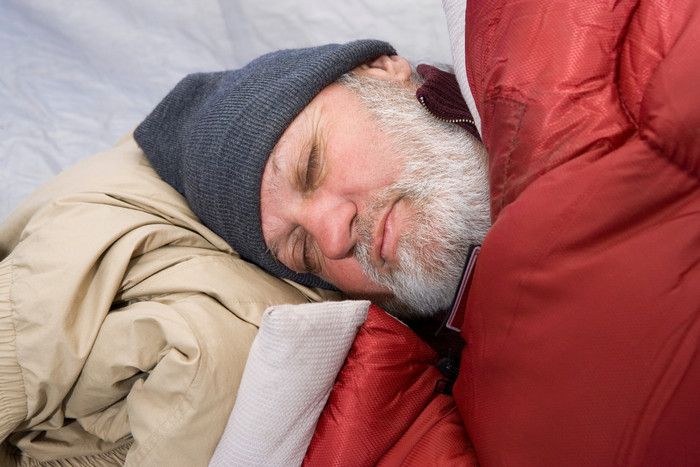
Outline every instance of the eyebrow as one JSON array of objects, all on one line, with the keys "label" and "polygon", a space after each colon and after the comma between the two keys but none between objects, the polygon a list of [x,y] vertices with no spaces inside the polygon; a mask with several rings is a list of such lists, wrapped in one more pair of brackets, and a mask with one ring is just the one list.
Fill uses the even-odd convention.
[{"label": "eyebrow", "polygon": [[[307,190],[311,187],[315,188],[322,183],[325,177],[326,155],[326,141],[324,135],[316,128],[314,131],[312,139],[312,145],[306,160],[305,175],[302,189]],[[313,162],[314,167],[311,166]]]},{"label": "eyebrow", "polygon": [[294,165],[293,174],[291,174],[294,187],[302,193],[308,189],[309,183],[309,177],[310,173],[309,168],[314,157],[318,158],[318,151],[317,136],[314,132],[307,143],[302,145],[300,149]]},{"label": "eyebrow", "polygon": [[[319,156],[320,158],[319,150],[317,142],[314,142],[307,158],[306,176],[304,181],[306,187],[313,185],[313,180],[309,179],[316,173],[315,168],[318,168],[319,164]],[[314,167],[311,166],[314,165]]]}]

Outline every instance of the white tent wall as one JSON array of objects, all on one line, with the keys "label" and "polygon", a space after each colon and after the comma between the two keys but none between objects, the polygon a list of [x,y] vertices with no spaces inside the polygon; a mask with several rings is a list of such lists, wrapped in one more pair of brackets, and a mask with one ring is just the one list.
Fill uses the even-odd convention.
[{"label": "white tent wall", "polygon": [[451,63],[446,23],[440,0],[313,0],[293,2],[278,0],[0,0],[0,223],[17,204],[42,183],[76,161],[113,146],[124,134],[137,125],[174,85],[187,73],[238,68],[260,55],[277,49],[301,47],[366,38],[386,39],[403,55],[415,61]]}]

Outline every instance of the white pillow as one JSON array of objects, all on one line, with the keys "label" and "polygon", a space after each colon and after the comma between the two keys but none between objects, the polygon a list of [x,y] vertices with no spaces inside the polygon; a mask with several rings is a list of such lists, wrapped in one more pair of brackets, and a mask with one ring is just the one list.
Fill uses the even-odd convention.
[{"label": "white pillow", "polygon": [[209,466],[282,466],[300,465],[313,435],[317,422],[358,330],[367,317],[369,301],[344,301],[274,306],[264,312],[259,331],[250,351],[235,404],[224,432]]}]

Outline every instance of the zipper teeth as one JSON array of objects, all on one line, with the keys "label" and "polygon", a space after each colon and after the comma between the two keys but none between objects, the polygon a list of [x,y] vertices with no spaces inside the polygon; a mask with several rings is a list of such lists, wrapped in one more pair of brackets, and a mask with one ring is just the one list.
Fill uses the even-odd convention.
[{"label": "zipper teeth", "polygon": [[445,119],[440,117],[436,115],[430,110],[425,101],[425,96],[420,96],[419,100],[422,105],[428,112],[432,116],[436,119],[444,122],[457,124],[460,123],[466,123],[476,127],[474,120],[464,118],[460,119]]}]

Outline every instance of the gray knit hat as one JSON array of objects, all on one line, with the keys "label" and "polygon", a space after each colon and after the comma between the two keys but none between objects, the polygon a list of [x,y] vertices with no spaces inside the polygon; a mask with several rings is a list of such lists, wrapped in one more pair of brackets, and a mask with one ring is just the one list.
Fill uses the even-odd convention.
[{"label": "gray knit hat", "polygon": [[305,285],[332,288],[329,284],[312,274],[297,274],[272,258],[263,239],[260,212],[260,188],[263,171],[270,153],[289,124],[322,89],[350,70],[366,61],[384,54],[393,55],[397,53],[389,43],[374,40],[361,40],[342,45],[334,44],[310,48],[279,51],[262,56],[239,70],[193,74],[185,77],[135,130],[135,139],[158,174],[185,197],[193,211],[203,223],[230,244],[241,256],[277,276],[290,279]]}]

